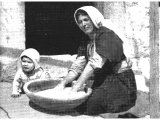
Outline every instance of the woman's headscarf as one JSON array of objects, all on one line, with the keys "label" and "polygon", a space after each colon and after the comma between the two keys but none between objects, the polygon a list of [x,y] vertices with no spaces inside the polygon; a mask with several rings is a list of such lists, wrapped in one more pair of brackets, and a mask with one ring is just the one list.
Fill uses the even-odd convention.
[{"label": "woman's headscarf", "polygon": [[83,7],[82,7],[76,10],[74,14],[74,17],[77,24],[78,26],[77,18],[76,20],[76,15],[78,10],[83,10],[88,14],[96,28],[99,28],[102,24],[104,20],[104,18],[102,14],[98,11],[99,10],[92,6],[85,6]]},{"label": "woman's headscarf", "polygon": [[102,15],[98,9],[92,6],[84,6],[79,8],[75,11],[74,16],[75,20],[78,26],[79,26],[76,18],[76,15],[79,10],[82,10],[86,12],[89,16],[96,28],[100,28],[102,26],[106,27],[112,30],[120,37],[123,42],[124,54],[127,56],[125,57],[130,56],[131,56],[131,55],[130,51],[131,53],[130,45],[126,44],[127,40],[125,36],[124,35],[123,31],[119,30],[117,26],[109,19],[105,19],[103,15]]},{"label": "woman's headscarf", "polygon": [[40,55],[38,51],[32,48],[27,48],[29,49],[24,50],[20,56],[20,61],[24,55],[25,56],[26,56],[32,60],[35,66],[35,70],[36,69],[40,67],[39,65]]},{"label": "woman's headscarf", "polygon": [[[82,10],[86,12],[89,16],[96,28],[98,28],[102,26],[106,27],[114,31],[116,30],[117,32],[117,28],[115,24],[114,26],[114,23],[109,19],[105,19],[104,17],[98,9],[92,6],[84,6],[79,8],[75,11],[74,16],[75,20],[78,26],[77,18],[76,20],[76,15],[79,10]],[[117,33],[116,31],[117,35],[119,32]]]}]

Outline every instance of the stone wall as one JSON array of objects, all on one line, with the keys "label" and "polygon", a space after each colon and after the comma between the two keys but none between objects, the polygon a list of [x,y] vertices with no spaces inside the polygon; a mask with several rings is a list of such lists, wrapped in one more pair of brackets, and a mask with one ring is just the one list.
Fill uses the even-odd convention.
[{"label": "stone wall", "polygon": [[108,20],[112,25],[105,23],[110,27],[114,29],[118,34],[123,34],[124,38],[125,36],[124,42],[128,44],[131,48],[131,53],[130,53],[132,58],[148,57],[149,55],[149,13],[149,2],[145,2],[147,1],[143,2],[104,2],[103,4],[101,3],[98,4],[97,7],[103,14],[106,20]]},{"label": "stone wall", "polygon": [[106,20],[105,25],[109,28],[113,30],[121,37],[124,42],[124,51],[126,55],[126,56],[130,57],[133,63],[132,69],[133,69],[136,75],[136,80],[138,88],[139,89],[143,91],[149,91],[149,88],[150,71],[149,44],[149,14],[150,2],[145,2],[147,1],[141,2],[121,2],[117,1],[119,2],[108,2],[98,3],[97,8],[101,11],[104,16]]},{"label": "stone wall", "polygon": [[[135,67],[132,69],[136,69],[141,71],[143,76],[149,81],[150,77],[150,60],[149,56],[150,52],[149,45],[149,4],[150,6],[149,2],[126,2],[126,14],[125,18],[126,22],[125,33],[127,40],[129,40],[129,45],[131,49],[131,55],[135,62]],[[137,64],[137,69],[136,67]]]},{"label": "stone wall", "polygon": [[25,17],[24,7],[25,7],[23,2],[0,1],[0,41],[1,55],[7,54],[11,55],[10,52],[14,54],[14,51],[17,50],[21,49],[25,49],[25,22],[24,15]]}]

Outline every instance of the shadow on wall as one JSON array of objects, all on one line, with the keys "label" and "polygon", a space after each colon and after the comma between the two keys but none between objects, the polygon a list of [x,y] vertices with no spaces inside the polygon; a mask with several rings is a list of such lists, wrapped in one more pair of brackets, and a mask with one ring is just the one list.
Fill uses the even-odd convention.
[{"label": "shadow on wall", "polygon": [[[0,82],[7,82],[11,83],[13,81],[18,65],[18,61],[17,61],[18,59],[17,58],[19,57],[23,50],[16,49],[10,48],[4,48],[6,47],[0,49],[3,49],[1,50],[0,63]],[[56,61],[56,57],[55,55],[55,59],[53,59],[48,56],[44,57],[41,57],[40,60],[40,64],[45,70],[46,68],[50,71],[55,75],[59,74],[63,73],[62,74],[66,73],[67,69],[71,66],[72,62],[73,61],[67,60],[69,61],[57,60]],[[6,62],[7,61],[9,62]]]},{"label": "shadow on wall", "polygon": [[47,57],[41,57],[40,60],[40,64],[44,65],[43,64],[58,66],[61,67],[69,68],[72,63],[72,61],[68,61],[58,60]]},{"label": "shadow on wall", "polygon": [[18,58],[22,52],[24,50],[20,49],[12,48],[6,47],[2,47],[1,45],[0,50],[0,56],[5,56],[14,58]]},{"label": "shadow on wall", "polygon": [[17,58],[19,57],[23,50],[21,49],[12,48],[4,47],[1,46],[0,49],[0,82],[11,82],[13,80],[17,67]]}]

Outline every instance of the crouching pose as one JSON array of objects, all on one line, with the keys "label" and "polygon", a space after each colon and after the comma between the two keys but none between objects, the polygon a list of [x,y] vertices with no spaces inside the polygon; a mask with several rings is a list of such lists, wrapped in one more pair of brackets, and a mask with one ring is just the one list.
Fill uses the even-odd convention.
[{"label": "crouching pose", "polygon": [[93,75],[93,80],[92,89],[93,91],[90,97],[82,104],[75,109],[83,114],[92,115],[96,115],[106,113],[114,113],[126,111],[135,105],[137,97],[136,93],[137,93],[135,78],[133,71],[131,67],[130,61],[128,61],[127,57],[124,53],[123,42],[119,36],[112,30],[103,25],[104,16],[94,7],[90,6],[85,6],[76,10],[75,15],[74,13],[75,20],[79,28],[87,35],[88,35],[88,39],[82,40],[78,50],[78,54],[77,58],[69,70],[68,74],[64,80],[59,84],[59,87],[64,88],[66,84],[70,83],[74,80],[78,80],[73,86],[72,91],[76,92],[82,89],[84,84],[88,82]]},{"label": "crouching pose", "polygon": [[17,71],[14,78],[13,83],[13,88],[12,95],[10,96],[15,97],[19,97],[23,91],[23,87],[25,83],[31,80],[40,79],[46,79],[50,78],[50,76],[48,72],[46,71],[39,65],[40,55],[38,51],[32,48],[31,48],[24,50],[20,56],[19,61],[20,59],[20,67]]}]

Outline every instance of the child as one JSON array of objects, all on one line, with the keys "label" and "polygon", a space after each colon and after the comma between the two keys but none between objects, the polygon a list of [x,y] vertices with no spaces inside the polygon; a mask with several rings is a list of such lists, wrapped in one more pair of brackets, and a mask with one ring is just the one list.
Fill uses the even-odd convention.
[{"label": "child", "polygon": [[20,56],[20,68],[18,69],[13,81],[13,88],[12,95],[10,96],[15,97],[19,97],[23,91],[23,87],[26,82],[31,80],[38,79],[49,79],[50,77],[49,73],[43,70],[43,69],[38,63],[40,59],[40,55],[38,51],[32,48],[31,48],[24,50]]}]

